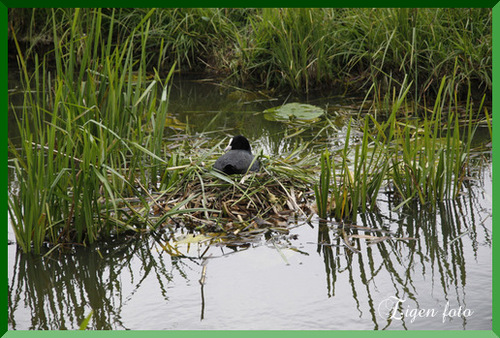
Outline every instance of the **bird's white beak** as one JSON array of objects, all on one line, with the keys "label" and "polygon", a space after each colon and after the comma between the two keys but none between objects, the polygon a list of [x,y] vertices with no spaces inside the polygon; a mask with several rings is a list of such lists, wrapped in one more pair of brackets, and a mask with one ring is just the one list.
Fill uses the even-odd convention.
[{"label": "bird's white beak", "polygon": [[232,137],[229,141],[229,142],[228,146],[223,150],[226,152],[232,149],[231,145],[232,139]]}]

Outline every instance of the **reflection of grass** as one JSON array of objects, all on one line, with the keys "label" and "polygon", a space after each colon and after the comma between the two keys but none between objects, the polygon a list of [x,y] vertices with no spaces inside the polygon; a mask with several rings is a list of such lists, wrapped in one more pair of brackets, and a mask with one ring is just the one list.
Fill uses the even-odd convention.
[{"label": "reflection of grass", "polygon": [[[384,215],[368,212],[359,216],[364,226],[340,226],[335,222],[317,222],[317,246],[304,246],[304,237],[296,241],[277,240],[275,245],[283,251],[292,249],[295,253],[313,256],[316,249],[324,264],[324,273],[319,273],[316,265],[305,266],[293,264],[286,269],[293,269],[298,275],[313,268],[315,277],[325,282],[323,292],[328,297],[344,294],[346,302],[354,302],[363,313],[360,319],[366,325],[372,324],[374,329],[398,326],[398,322],[380,318],[377,309],[379,302],[389,294],[420,304],[426,299],[420,294],[432,288],[435,301],[444,302],[448,299],[455,299],[461,304],[466,301],[469,289],[475,281],[467,269],[485,254],[477,251],[491,248],[491,229],[481,221],[485,212],[471,207],[468,193],[457,200],[441,203],[435,211],[416,207],[404,213],[392,214],[390,232],[380,226],[388,221]],[[202,258],[219,259],[234,252],[230,250],[222,254],[220,248],[214,245],[208,250],[202,245],[201,250],[193,245],[190,252],[185,246],[181,253],[166,255],[161,252],[170,253],[163,243],[170,243],[185,232],[180,229],[176,234],[170,231],[154,233],[153,237],[132,239],[122,242],[103,243],[89,248],[77,248],[72,255],[42,258],[17,252],[9,286],[9,326],[13,329],[67,329],[78,328],[89,312],[89,306],[94,311],[87,327],[93,329],[123,329],[130,325],[123,316],[132,297],[140,297],[142,290],[159,293],[159,303],[176,305],[176,299],[172,297],[171,289],[187,282],[194,287],[202,272]],[[351,244],[360,250],[358,255],[344,245],[342,231],[346,232]],[[362,233],[381,238],[391,238],[375,242],[352,236]],[[463,210],[470,210],[474,215],[463,217]],[[409,241],[396,239],[410,236],[417,239]],[[26,313],[30,314],[27,325],[23,319]],[[244,263],[236,269],[249,270]],[[302,224],[306,232],[311,231],[309,225]]]},{"label": "reflection of grass", "polygon": [[[130,325],[123,320],[122,313],[131,296],[128,289],[129,286],[137,290],[148,285],[148,277],[153,278],[168,302],[168,284],[176,277],[187,280],[186,262],[165,255],[157,259],[154,241],[138,238],[119,242],[105,243],[89,248],[76,248],[72,254],[58,257],[40,257],[23,254],[21,250],[16,252],[13,276],[9,283],[9,326],[13,329],[57,330],[82,328],[107,330],[114,329],[125,329]],[[27,323],[22,319],[24,310],[30,315]],[[137,258],[140,262],[136,269],[132,269]]]},{"label": "reflection of grass", "polygon": [[[388,223],[387,216],[377,212],[367,212],[359,215],[358,223],[364,226],[320,220],[318,226],[317,250],[323,257],[327,286],[327,296],[331,297],[346,290],[345,284],[339,285],[339,281],[349,281],[353,299],[361,309],[368,308],[369,317],[373,322],[374,328],[379,329],[401,325],[389,317],[380,318],[377,307],[387,293],[409,301],[405,305],[421,303],[424,299],[418,295],[430,285],[439,299],[456,299],[460,303],[465,301],[466,289],[470,284],[465,282],[469,265],[477,263],[478,248],[491,246],[490,228],[481,221],[484,211],[470,207],[478,201],[472,201],[469,193],[456,199],[438,203],[435,209],[428,208],[415,201],[402,213],[391,213],[391,230],[380,226]],[[464,217],[464,209],[470,210],[473,214]],[[408,318],[408,322],[402,321],[401,326],[410,325]],[[467,191],[474,195],[473,188]],[[379,287],[384,285],[382,294]],[[347,273],[349,277],[341,276]],[[426,281],[423,285],[421,279]]]}]

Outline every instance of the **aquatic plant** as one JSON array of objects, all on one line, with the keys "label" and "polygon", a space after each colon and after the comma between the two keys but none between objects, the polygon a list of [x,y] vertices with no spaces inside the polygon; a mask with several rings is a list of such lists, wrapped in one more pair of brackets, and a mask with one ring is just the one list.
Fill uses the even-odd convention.
[{"label": "aquatic plant", "polygon": [[[443,78],[433,108],[423,107],[423,117],[411,116],[408,112],[407,96],[410,86],[402,86],[398,95],[393,97],[390,107],[391,111],[387,120],[380,122],[371,114],[366,114],[361,143],[352,144],[351,123],[347,129],[344,148],[336,154],[337,160],[326,160],[326,150],[321,160],[321,170],[319,185],[315,186],[316,200],[320,217],[325,218],[327,211],[337,219],[347,219],[355,223],[358,211],[365,212],[368,205],[372,209],[376,207],[376,199],[382,187],[386,187],[386,191],[391,189],[398,204],[394,209],[398,209],[416,201],[433,209],[441,201],[458,198],[468,174],[472,140],[479,123],[474,117],[474,110],[469,89],[463,113],[457,111],[460,105],[455,88],[455,77]],[[483,110],[484,96],[477,108],[477,117]],[[491,122],[486,111],[486,121],[489,127]],[[387,100],[373,102],[386,104]],[[330,170],[333,179],[329,182]]]},{"label": "aquatic plant", "polygon": [[[453,87],[453,79],[449,81],[443,78],[434,106],[430,111],[430,115],[426,114],[422,119],[415,121],[407,118],[404,124],[391,120],[391,132],[393,136],[391,154],[391,181],[399,197],[402,201],[400,206],[414,199],[418,199],[421,204],[428,204],[433,208],[437,203],[447,199],[455,199],[462,190],[463,181],[467,179],[468,166],[470,158],[471,144],[477,125],[473,117],[474,113],[471,99],[470,90],[465,107],[465,116],[461,116],[457,109],[459,102],[453,101],[453,92],[448,90]],[[450,97],[449,105],[445,114],[445,100]],[[481,111],[484,101],[484,97],[477,110]]]},{"label": "aquatic plant", "polygon": [[[379,135],[373,140],[369,123],[370,117],[366,116],[362,141],[354,144],[351,138],[352,120],[347,124],[346,137],[343,149],[339,151],[335,159],[325,158],[330,153],[326,150],[321,159],[320,188],[315,187],[318,215],[325,219],[327,214],[332,215],[339,220],[348,220],[355,221],[359,210],[365,212],[369,206],[373,210],[376,206],[376,199],[386,175],[388,168],[385,152]],[[332,178],[330,184],[330,175]]]},{"label": "aquatic plant", "polygon": [[[400,207],[414,200],[429,204],[458,195],[466,177],[471,141],[475,126],[470,89],[467,94],[467,124],[457,109],[462,85],[478,78],[474,72],[463,75],[460,56],[455,56],[453,75],[438,86],[434,108],[427,108],[416,83],[408,80],[425,78],[425,70],[417,66],[417,59],[421,57],[415,37],[419,29],[406,27],[415,43],[411,44],[402,36],[404,48],[410,48],[410,71],[402,77],[387,73],[388,57],[398,32],[393,29],[375,53],[367,53],[361,45],[341,55],[334,50],[343,44],[338,39],[346,34],[352,38],[353,31],[330,32],[343,17],[356,21],[364,12],[301,9],[297,10],[167,10],[53,9],[47,11],[50,24],[43,25],[50,33],[52,45],[48,54],[37,54],[35,49],[23,49],[16,36],[16,28],[9,31],[16,46],[24,91],[24,105],[20,108],[13,107],[21,141],[9,140],[9,163],[15,175],[17,193],[9,195],[8,210],[17,241],[24,251],[39,253],[46,244],[52,249],[95,242],[102,238],[162,229],[173,216],[185,223],[190,218],[197,229],[222,229],[216,218],[222,214],[236,221],[237,232],[269,216],[291,211],[304,213],[307,196],[311,191],[317,157],[310,151],[318,146],[311,143],[299,144],[282,158],[259,157],[265,165],[263,172],[238,180],[212,173],[206,166],[214,160],[210,152],[194,152],[205,148],[207,140],[201,136],[194,145],[184,141],[178,151],[171,151],[166,140],[170,81],[177,66],[185,67],[200,49],[236,47],[235,52],[223,56],[219,69],[241,74],[240,80],[258,76],[269,86],[289,86],[297,91],[307,90],[320,81],[333,81],[334,68],[346,79],[358,67],[367,67],[360,78],[374,80],[369,93],[374,96],[372,109],[360,122],[361,137],[351,138],[355,121],[348,123],[343,149],[323,151],[319,181],[314,190],[320,217],[355,220],[359,212],[375,208],[377,196],[383,187],[393,188]],[[478,35],[485,34],[483,55],[488,55],[488,11],[479,11],[475,19],[483,21]],[[421,20],[421,12],[385,11],[391,20]],[[298,137],[309,125],[296,118],[295,129],[286,129],[285,137]],[[219,197],[230,201],[234,210],[246,206],[245,218],[226,207]],[[485,58],[484,82],[488,88],[488,62]],[[449,69],[448,59],[432,76]],[[407,71],[408,61],[405,56],[399,65]],[[332,126],[326,111],[319,116]],[[266,48],[272,43],[279,43],[280,50]],[[486,121],[491,131],[491,119],[485,109]],[[248,32],[257,35],[257,40],[248,40]],[[204,61],[208,66],[217,63],[207,57]],[[427,88],[434,88],[434,82],[424,82]],[[180,48],[170,55],[173,44]],[[221,36],[228,37],[224,42],[217,40]],[[204,35],[192,34],[203,29]],[[354,49],[360,54],[352,59]],[[379,60],[371,65],[365,60]],[[154,43],[159,49],[148,48]]]},{"label": "aquatic plant", "polygon": [[319,184],[314,184],[314,190],[316,199],[317,211],[318,216],[323,219],[326,219],[328,212],[328,207],[330,188],[330,181],[331,177],[332,165],[329,151],[327,149],[321,154],[320,165],[320,173]]},{"label": "aquatic plant", "polygon": [[[91,27],[84,43],[76,27],[81,18],[77,9],[67,43],[62,44],[56,31],[55,11],[53,14],[55,71],[48,70],[47,55],[40,61],[36,55],[34,71],[30,72],[19,46],[18,54],[24,91],[24,103],[21,111],[12,107],[16,115],[20,138],[19,146],[9,139],[10,162],[15,171],[18,193],[9,196],[9,213],[18,244],[27,252],[39,253],[44,242],[56,245],[67,243],[91,243],[104,236],[119,235],[125,231],[137,231],[151,226],[148,216],[149,204],[142,196],[156,183],[158,175],[164,167],[174,162],[163,152],[162,144],[167,108],[169,83],[174,67],[163,81],[157,73],[152,79],[147,76],[142,62],[136,63],[131,36],[116,47],[112,43],[113,30],[106,36],[102,36],[100,26],[104,15],[99,10],[84,18]],[[142,35],[140,60],[144,60],[150,25],[147,15],[134,31]],[[133,209],[126,198],[137,195],[143,206],[142,210]]]},{"label": "aquatic plant", "polygon": [[[223,74],[225,78],[247,84],[262,84],[266,87],[305,92],[321,87],[338,88],[342,91],[365,89],[376,83],[384,92],[391,89],[390,83],[399,84],[407,77],[413,85],[412,94],[415,101],[430,93],[435,95],[439,88],[438,79],[453,72],[456,59],[460,65],[455,82],[460,95],[466,96],[469,83],[482,92],[491,92],[492,80],[492,10],[487,8],[361,8],[339,9],[326,8],[260,9],[183,8],[171,9],[64,9],[9,9],[9,36],[22,35],[23,41],[27,41],[26,55],[32,58],[35,51],[45,48],[52,49],[45,44],[53,40],[54,29],[63,44],[70,43],[69,32],[81,38],[73,41],[76,53],[75,58],[79,58],[86,45],[92,42],[88,34],[94,27],[91,19],[99,10],[101,23],[98,28],[117,46],[129,40],[134,61],[141,60],[141,64],[151,70],[155,67],[166,69],[177,63],[182,71],[205,71]],[[145,42],[144,57],[140,57],[142,36],[136,28],[147,17],[151,18],[148,38]],[[51,21],[54,15],[55,26]]]}]

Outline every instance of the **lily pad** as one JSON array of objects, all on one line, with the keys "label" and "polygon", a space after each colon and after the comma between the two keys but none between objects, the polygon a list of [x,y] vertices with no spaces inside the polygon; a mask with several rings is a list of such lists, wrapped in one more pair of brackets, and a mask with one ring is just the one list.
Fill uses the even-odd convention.
[{"label": "lily pad", "polygon": [[309,122],[318,120],[323,115],[325,111],[321,108],[313,105],[308,104],[296,103],[291,103],[280,106],[268,109],[264,111],[264,115],[265,119],[272,121],[283,121],[283,122],[292,120],[307,121]]}]

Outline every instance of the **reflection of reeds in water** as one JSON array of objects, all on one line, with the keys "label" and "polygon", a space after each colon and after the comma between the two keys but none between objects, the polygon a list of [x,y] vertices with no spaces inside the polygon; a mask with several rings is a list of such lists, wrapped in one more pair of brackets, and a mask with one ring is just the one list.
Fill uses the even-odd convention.
[{"label": "reflection of reeds in water", "polygon": [[[389,328],[400,323],[379,317],[377,305],[389,287],[390,294],[423,307],[429,304],[422,304],[422,293],[434,288],[437,299],[453,299],[465,306],[467,291],[473,281],[467,273],[467,266],[474,264],[478,248],[492,245],[490,229],[483,224],[484,210],[479,210],[477,198],[473,189],[457,200],[441,203],[435,211],[416,205],[398,213],[387,210],[387,214],[369,212],[359,215],[358,226],[322,220],[318,222],[317,252],[321,255],[324,264],[325,294],[332,298],[342,294],[351,296],[355,307],[364,314],[362,319],[371,321],[374,329]],[[141,238],[114,245],[78,249],[71,255],[62,255],[57,259],[36,257],[17,252],[8,290],[9,326],[13,329],[26,328],[20,322],[26,307],[31,315],[30,329],[76,329],[92,309],[93,314],[88,325],[89,329],[128,329],[123,312],[129,298],[141,288],[155,285],[165,303],[171,302],[169,287],[179,284],[179,279],[194,282],[204,275],[202,253],[195,249],[196,257],[158,254],[171,236],[168,231],[154,236],[154,241]],[[276,240],[277,247],[290,249],[298,253],[311,254],[293,246],[295,242],[282,237]],[[189,277],[192,263],[199,267],[200,274]],[[210,307],[210,300],[203,298],[201,306]],[[404,328],[409,323],[409,319],[401,322]],[[416,239],[401,240],[408,237]]]},{"label": "reflection of reeds in water", "polygon": [[[379,293],[377,285],[392,285],[392,295],[400,299],[407,299],[405,307],[411,303],[424,308],[430,304],[422,304],[422,287],[427,292],[427,286],[421,284],[424,279],[429,284],[428,288],[439,287],[433,292],[444,305],[448,299],[456,299],[459,305],[466,309],[467,288],[471,287],[466,266],[475,263],[478,245],[491,246],[490,232],[478,215],[484,211],[472,209],[478,201],[472,201],[469,194],[456,200],[439,203],[437,209],[421,207],[416,201],[411,208],[405,209],[405,213],[390,213],[391,223],[398,226],[390,231],[381,225],[387,223],[387,218],[379,213],[368,212],[360,215],[357,226],[349,226],[329,221],[320,220],[318,226],[318,252],[322,255],[325,267],[327,295],[332,298],[338,291],[340,274],[348,273],[352,296],[360,311],[368,308],[375,329],[382,329],[397,325],[391,317],[381,318],[377,308],[381,299],[388,295]],[[406,328],[411,318],[401,320],[401,324]],[[467,253],[465,247],[471,247],[473,254]],[[349,246],[345,241],[346,237],[350,242]],[[351,246],[356,247],[357,251],[353,251]],[[485,234],[478,236],[478,232]]]},{"label": "reflection of reeds in water", "polygon": [[[84,322],[90,311],[93,311],[87,328],[100,330],[119,329],[128,329],[127,323],[123,322],[121,313],[131,295],[129,291],[124,291],[124,286],[133,285],[132,294],[138,290],[149,276],[157,279],[157,284],[166,301],[169,295],[168,288],[176,273],[177,278],[185,278],[185,262],[174,257],[163,256],[171,262],[152,256],[152,246],[155,242],[135,239],[110,246],[102,245],[97,248],[77,249],[73,255],[62,255],[58,259],[38,257],[24,254],[19,249],[16,255],[15,270],[9,285],[8,298],[9,326],[13,329],[18,328],[16,313],[28,308],[32,318],[28,326],[21,329],[47,330],[76,329]],[[140,269],[132,270],[132,260],[140,260]]]}]

